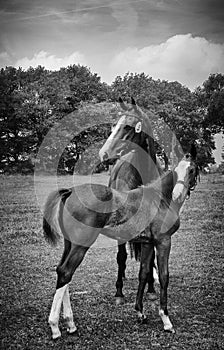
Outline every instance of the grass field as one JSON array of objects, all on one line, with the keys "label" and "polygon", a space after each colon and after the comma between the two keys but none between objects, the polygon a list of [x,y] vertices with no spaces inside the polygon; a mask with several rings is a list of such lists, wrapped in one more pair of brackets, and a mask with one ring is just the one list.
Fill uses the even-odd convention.
[{"label": "grass field", "polygon": [[[55,270],[61,255],[62,244],[55,248],[50,247],[44,240],[41,226],[42,216],[39,205],[42,206],[47,194],[53,187],[53,180],[49,177],[35,178],[38,201],[35,195],[33,177],[17,176],[0,177],[1,189],[1,229],[0,244],[1,248],[0,323],[1,349],[25,349],[29,350],[44,349],[124,349],[128,350],[169,349],[177,350],[184,349],[224,349],[224,322],[223,318],[224,306],[224,234],[222,228],[223,212],[224,178],[217,175],[202,176],[201,182],[186,203],[181,215],[181,227],[173,237],[170,261],[170,277],[168,305],[171,319],[176,330],[176,335],[163,333],[162,323],[158,315],[158,301],[152,303],[144,297],[145,312],[148,317],[148,325],[137,324],[137,316],[134,310],[134,304],[137,287],[138,264],[128,257],[127,277],[124,290],[127,304],[117,307],[114,303],[115,284],[117,271],[116,258],[116,244],[101,239],[87,254],[85,259],[74,276],[70,287],[73,312],[80,336],[68,336],[61,320],[62,338],[52,342],[47,320],[55,288],[56,275]],[[59,177],[59,185],[67,187],[73,183],[82,183],[87,181],[87,177]],[[106,175],[95,175],[91,181],[103,183],[107,181]]]}]

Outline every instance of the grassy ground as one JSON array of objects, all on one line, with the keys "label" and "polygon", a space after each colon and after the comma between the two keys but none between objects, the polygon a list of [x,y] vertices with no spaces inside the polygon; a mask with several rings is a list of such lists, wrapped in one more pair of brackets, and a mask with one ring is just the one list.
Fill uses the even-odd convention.
[{"label": "grassy ground", "polygon": [[[0,322],[1,349],[84,349],[142,349],[196,349],[224,349],[223,322],[224,250],[224,239],[222,231],[224,180],[221,176],[203,176],[200,184],[184,207],[181,217],[181,229],[174,235],[170,260],[169,308],[171,319],[176,329],[176,334],[172,335],[163,332],[161,320],[158,315],[158,301],[153,303],[148,300],[146,294],[144,300],[145,310],[149,320],[147,325],[138,325],[134,307],[137,284],[138,264],[128,258],[127,278],[124,290],[127,304],[117,307],[114,303],[115,282],[117,269],[116,262],[116,246],[101,239],[89,252],[74,276],[70,287],[74,317],[79,330],[79,337],[67,336],[61,319],[62,338],[54,342],[51,338],[47,320],[55,288],[55,268],[61,255],[62,244],[53,249],[44,242],[41,225],[42,215],[39,207],[44,201],[48,192],[53,188],[52,178],[37,178],[35,182],[38,200],[34,192],[33,177],[11,176],[0,176],[1,190],[1,202],[0,206],[1,226],[0,247],[1,245]],[[68,186],[74,183],[82,183],[87,181],[87,177],[61,177],[59,184]],[[92,180],[96,182],[105,183],[108,178],[104,175],[95,175]]]}]

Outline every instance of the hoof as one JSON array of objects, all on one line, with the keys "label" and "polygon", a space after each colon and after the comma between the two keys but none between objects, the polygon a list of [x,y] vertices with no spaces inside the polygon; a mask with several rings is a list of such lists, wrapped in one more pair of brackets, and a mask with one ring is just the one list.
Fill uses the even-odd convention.
[{"label": "hoof", "polygon": [[67,326],[67,333],[70,334],[75,334],[77,332],[77,328],[74,324],[74,322],[72,326]]},{"label": "hoof", "polygon": [[52,340],[56,340],[60,338],[61,337],[61,333],[59,330],[59,332],[52,334]]},{"label": "hoof", "polygon": [[148,299],[151,301],[155,301],[157,298],[157,296],[155,292],[151,293],[153,292],[148,292]]},{"label": "hoof", "polygon": [[115,297],[115,301],[116,305],[123,305],[125,302],[124,297]]},{"label": "hoof", "polygon": [[144,315],[140,316],[142,317],[138,317],[138,323],[143,324],[147,324],[148,322],[148,320],[146,316]]},{"label": "hoof", "polygon": [[164,327],[164,331],[167,333],[175,334],[175,331],[173,327],[171,328],[169,328],[165,329]]},{"label": "hoof", "polygon": [[49,321],[49,325],[51,329],[52,335],[52,339],[55,340],[61,337],[61,333],[58,327],[58,323],[56,322]]},{"label": "hoof", "polygon": [[73,331],[72,331],[68,329],[67,330],[67,334],[70,336],[79,337],[79,334],[77,329]]}]

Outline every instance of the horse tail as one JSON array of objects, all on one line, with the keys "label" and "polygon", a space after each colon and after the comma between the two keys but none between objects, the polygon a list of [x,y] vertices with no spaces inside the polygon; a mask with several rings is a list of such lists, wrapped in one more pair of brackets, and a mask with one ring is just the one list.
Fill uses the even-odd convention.
[{"label": "horse tail", "polygon": [[72,191],[71,189],[59,189],[61,190],[54,191],[49,195],[45,204],[44,210],[43,221],[43,226],[44,236],[47,242],[53,245],[56,245],[59,239],[62,232],[60,222],[60,207],[61,203],[64,203],[67,198],[71,195]]},{"label": "horse tail", "polygon": [[130,254],[131,254],[131,258],[135,258],[136,261],[140,261],[141,255],[141,243],[137,242],[131,242],[130,240],[129,244]]},{"label": "horse tail", "polygon": [[[143,243],[138,242],[134,242],[130,241],[128,242],[130,251],[131,259],[134,258],[135,258],[136,261],[141,261],[141,244]],[[155,257],[155,253],[154,251],[153,260],[153,266],[152,264],[154,271],[155,269],[155,275],[153,275],[155,280],[159,283],[158,281],[158,277],[156,269]]]}]

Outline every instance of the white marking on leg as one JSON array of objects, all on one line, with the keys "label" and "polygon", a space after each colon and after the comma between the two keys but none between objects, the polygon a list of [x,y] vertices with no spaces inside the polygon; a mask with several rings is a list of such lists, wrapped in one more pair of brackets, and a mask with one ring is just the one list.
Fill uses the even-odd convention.
[{"label": "white marking on leg", "polygon": [[68,333],[72,333],[76,332],[77,328],[74,323],[73,318],[73,313],[72,311],[70,298],[69,291],[69,286],[68,284],[64,294],[63,301],[63,317],[66,323]]},{"label": "white marking on leg", "polygon": [[[153,277],[156,284],[160,284],[159,279],[158,273],[157,270],[158,272],[158,267],[156,263],[156,258],[155,261],[156,267],[153,267]],[[155,252],[155,256],[157,257],[157,252],[156,248],[154,248]]]},{"label": "white marking on leg", "polygon": [[143,313],[139,311],[137,311],[138,320],[143,323],[145,322],[147,318],[144,314],[145,313]]},{"label": "white marking on leg", "polygon": [[169,318],[169,316],[165,315],[164,310],[160,309],[159,312],[159,314],[162,320],[164,326],[164,330],[167,331],[174,333],[175,333],[173,326]]},{"label": "white marking on leg", "polygon": [[142,312],[138,311],[137,310],[137,315],[140,320],[143,316]]},{"label": "white marking on leg", "polygon": [[158,275],[157,270],[154,266],[153,268],[153,277],[156,284],[159,284],[159,279]]},{"label": "white marking on leg", "polygon": [[48,321],[52,331],[52,338],[55,339],[61,336],[61,333],[59,329],[58,324],[61,307],[62,302],[66,288],[67,288],[67,283],[66,285],[56,290],[53,301],[49,317]]}]

